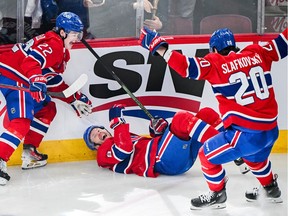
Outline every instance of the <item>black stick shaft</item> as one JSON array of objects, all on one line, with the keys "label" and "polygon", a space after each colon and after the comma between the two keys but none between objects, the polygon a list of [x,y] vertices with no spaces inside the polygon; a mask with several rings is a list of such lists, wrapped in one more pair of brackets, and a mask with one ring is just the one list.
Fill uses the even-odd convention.
[{"label": "black stick shaft", "polygon": [[150,112],[144,106],[135,96],[120,79],[115,73],[112,69],[108,68],[108,66],[106,66],[99,56],[94,50],[87,42],[86,40],[82,39],[81,41],[103,66],[107,72],[109,72],[112,76],[120,85],[125,91],[135,102],[145,113],[151,120],[154,120],[154,118]]}]

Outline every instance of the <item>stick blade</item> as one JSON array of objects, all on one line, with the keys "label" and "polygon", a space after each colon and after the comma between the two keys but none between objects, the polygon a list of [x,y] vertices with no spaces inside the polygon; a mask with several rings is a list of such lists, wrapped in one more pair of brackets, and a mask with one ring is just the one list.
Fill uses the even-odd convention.
[{"label": "stick blade", "polygon": [[79,78],[75,81],[66,89],[62,92],[49,92],[47,93],[53,97],[67,98],[71,96],[81,89],[87,82],[88,80],[88,75],[86,74],[81,74]]}]

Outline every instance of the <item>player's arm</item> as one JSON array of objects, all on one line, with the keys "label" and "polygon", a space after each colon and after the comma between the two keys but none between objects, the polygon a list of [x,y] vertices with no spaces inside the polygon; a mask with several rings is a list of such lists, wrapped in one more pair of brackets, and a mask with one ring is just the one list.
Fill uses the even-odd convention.
[{"label": "player's arm", "polygon": [[110,138],[105,140],[105,142],[98,148],[97,153],[97,162],[100,167],[107,168],[113,170],[113,167],[122,162],[122,160],[119,156],[118,158],[117,155],[113,150],[113,146],[115,146],[115,142],[113,137]]},{"label": "player's arm", "polygon": [[287,56],[288,44],[288,28],[286,28],[278,37],[269,42],[263,46],[264,55],[266,56],[270,56],[270,59],[271,57],[273,61],[277,61],[286,57]]},{"label": "player's arm", "polygon": [[107,168],[114,170],[115,167],[126,159],[130,157],[133,152],[133,146],[130,135],[129,129],[129,125],[127,124],[119,124],[116,129],[115,127],[114,133],[114,137],[113,137],[106,139],[104,143],[98,148],[97,153],[97,162],[100,167]]},{"label": "player's arm", "polygon": [[152,31],[145,27],[141,31],[139,42],[141,46],[149,50],[152,54],[156,56],[158,55],[162,56],[169,66],[175,70],[179,75],[185,78],[201,79],[209,72],[211,65],[206,59],[193,57],[190,58],[176,51],[170,50],[169,46],[164,37],[160,37],[159,33]]},{"label": "player's arm", "polygon": [[51,39],[47,41],[45,35],[41,35],[36,37],[21,45],[17,45],[18,51],[22,52],[26,56],[22,62],[21,67],[25,76],[29,78],[34,75],[42,74],[42,69],[52,67],[56,65],[60,65],[62,63],[64,54],[63,53],[63,45],[60,41],[55,39]]},{"label": "player's arm", "polygon": [[26,76],[29,80],[31,96],[38,102],[44,100],[46,96],[47,89],[46,85],[47,81],[46,77],[42,73],[42,69],[47,68],[56,64],[61,61],[63,49],[63,45],[58,41],[49,40],[49,43],[45,41],[45,35],[41,35],[30,40],[24,44],[18,44],[13,47],[14,52],[22,52],[26,56],[23,60],[21,64],[21,68],[24,76]]},{"label": "player's arm", "polygon": [[114,138],[115,144],[114,149],[119,151],[120,154],[123,154],[122,159],[123,159],[132,153],[133,149],[133,146],[129,130],[129,123],[128,125],[123,117],[123,109],[125,109],[124,105],[120,104],[115,104],[111,109],[110,107],[109,114],[110,128],[114,130]]}]

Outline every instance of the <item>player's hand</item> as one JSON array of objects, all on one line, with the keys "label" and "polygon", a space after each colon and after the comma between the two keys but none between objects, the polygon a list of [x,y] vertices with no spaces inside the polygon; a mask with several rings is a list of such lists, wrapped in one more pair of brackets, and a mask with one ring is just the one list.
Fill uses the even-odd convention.
[{"label": "player's hand", "polygon": [[115,118],[123,118],[123,112],[122,112],[125,108],[126,107],[122,104],[115,104],[111,109],[110,107],[109,114],[109,121],[110,121]]},{"label": "player's hand", "polygon": [[163,25],[160,19],[159,20],[159,16],[158,18],[156,15],[154,19],[145,19],[143,23],[144,25],[145,26],[149,28],[149,29],[153,29],[157,30],[161,29]]},{"label": "player's hand", "polygon": [[79,92],[76,92],[74,96],[75,100],[71,103],[72,108],[74,109],[77,115],[77,116],[81,118],[83,115],[87,116],[92,113],[92,103],[85,94],[83,94]]},{"label": "player's hand", "polygon": [[151,138],[152,137],[156,137],[154,136],[162,135],[166,129],[168,125],[168,123],[164,118],[158,117],[156,116],[154,119],[150,120],[149,130]]},{"label": "player's hand", "polygon": [[121,124],[126,123],[123,117],[123,112],[122,112],[125,107],[123,104],[115,104],[111,109],[110,107],[109,114],[110,128],[114,129]]},{"label": "player's hand", "polygon": [[30,93],[33,99],[34,99],[38,102],[45,100],[47,91],[46,82],[47,84],[47,79],[42,75],[34,75],[30,77],[29,80],[30,88],[29,86]]},{"label": "player's hand", "polygon": [[155,31],[153,31],[146,27],[144,27],[141,31],[141,36],[140,34],[139,42],[141,45],[143,47],[149,50],[152,54],[153,55],[160,55],[157,53],[157,49],[161,46],[163,46],[168,49],[168,44],[164,38],[162,37],[160,37],[159,33]]},{"label": "player's hand", "polygon": [[122,124],[125,124],[126,122],[124,118],[122,117],[117,117],[113,118],[110,122],[110,128],[114,130],[115,128]]}]

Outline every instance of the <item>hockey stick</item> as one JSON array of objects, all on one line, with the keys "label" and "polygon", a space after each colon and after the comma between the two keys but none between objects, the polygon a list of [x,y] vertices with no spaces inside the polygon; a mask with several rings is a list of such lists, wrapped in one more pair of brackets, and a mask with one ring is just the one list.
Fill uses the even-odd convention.
[{"label": "hockey stick", "polygon": [[[85,85],[88,80],[88,78],[87,74],[81,74],[79,78],[71,84],[68,88],[61,92],[54,92],[48,91],[47,94],[53,97],[66,98],[70,97],[72,95],[78,91]],[[18,90],[28,92],[30,92],[31,91],[27,88],[19,86],[15,86],[6,84],[1,84],[0,82],[0,88],[5,88],[14,90]]]},{"label": "hockey stick", "polygon": [[153,4],[152,15],[152,19],[156,19],[155,18],[157,12],[159,0],[153,0]]},{"label": "hockey stick", "polygon": [[107,72],[109,72],[112,76],[120,85],[125,91],[134,101],[144,112],[152,121],[155,119],[152,115],[144,106],[135,96],[127,87],[120,79],[115,73],[112,69],[108,68],[105,64],[101,59],[99,56],[87,42],[86,40],[82,39],[81,41],[103,66]]}]

